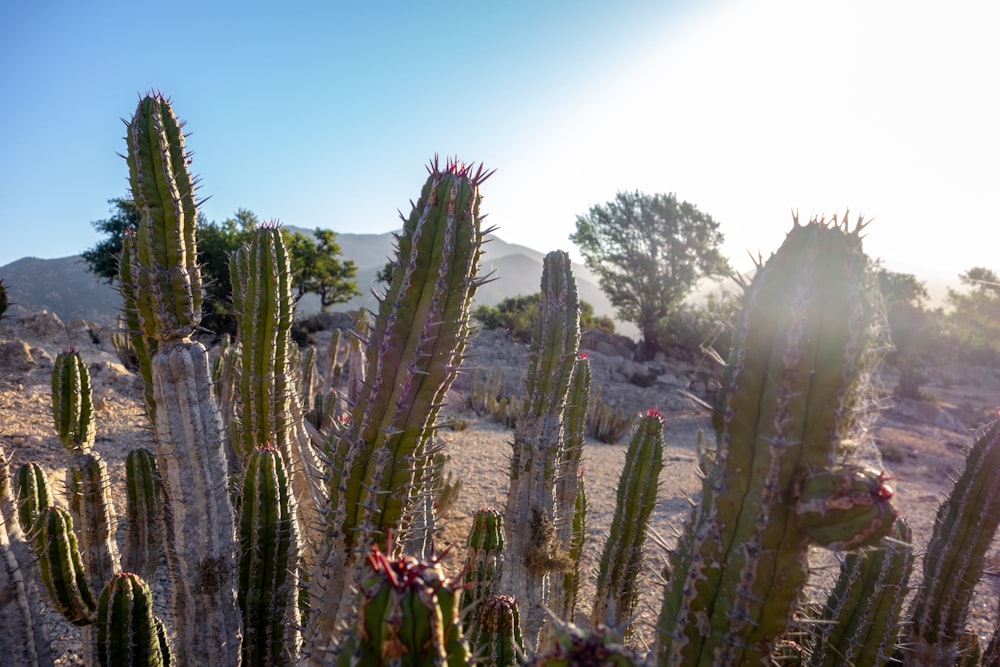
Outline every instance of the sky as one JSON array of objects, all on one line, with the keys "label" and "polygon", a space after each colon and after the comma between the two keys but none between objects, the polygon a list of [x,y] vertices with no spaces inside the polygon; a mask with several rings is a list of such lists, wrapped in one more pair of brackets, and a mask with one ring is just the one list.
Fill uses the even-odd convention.
[{"label": "sky", "polygon": [[124,125],[142,93],[156,89],[169,96],[187,127],[207,219],[222,221],[242,207],[289,225],[350,233],[394,231],[425,180],[425,165],[435,153],[497,169],[482,187],[484,211],[502,239],[540,250],[564,249],[581,258],[569,240],[578,216],[626,191],[673,193],[716,219],[726,239],[722,250],[740,270],[779,247],[796,211],[803,221],[815,215],[871,219],[864,247],[892,269],[932,279],[954,277],[975,265],[999,269],[1000,222],[993,197],[1000,182],[1000,39],[1000,5],[985,2],[740,0],[666,1],[350,2],[258,2],[82,3],[54,0],[42,3],[2,3],[0,19],[0,267],[23,256],[54,258],[77,254],[101,240],[90,222],[109,217],[109,199],[127,195]]}]

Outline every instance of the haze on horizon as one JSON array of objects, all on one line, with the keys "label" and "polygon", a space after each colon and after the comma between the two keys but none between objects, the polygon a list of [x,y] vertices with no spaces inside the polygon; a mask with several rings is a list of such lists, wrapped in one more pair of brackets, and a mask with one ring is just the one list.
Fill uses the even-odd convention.
[{"label": "haze on horizon", "polygon": [[873,218],[865,249],[890,267],[936,281],[951,280],[972,266],[1000,267],[995,258],[997,215],[990,195],[998,180],[1000,97],[993,91],[1000,46],[992,34],[1000,9],[985,3],[865,2],[854,0],[823,6],[784,0],[647,3],[629,0],[613,5],[592,1],[468,6],[459,14],[438,3],[372,8],[339,3],[305,3],[292,12],[261,2],[204,7],[186,0],[172,4],[169,17],[159,8],[109,3],[97,9],[65,2],[0,7],[0,54],[10,65],[1,71],[0,139],[8,157],[0,166],[0,266],[24,256],[59,257],[76,254],[100,240],[89,222],[108,217],[108,199],[126,194],[121,118],[133,112],[137,94],[155,87],[170,95],[192,133],[193,171],[202,177],[205,216],[221,221],[241,207],[301,228],[325,227],[341,233],[380,233],[398,228],[397,212],[417,196],[427,160],[436,153],[482,162],[498,171],[484,186],[484,208],[501,239],[540,250],[569,249],[576,216],[626,190],[675,193],[718,220],[727,239],[723,250],[737,268],[749,267],[748,253],[771,253],[791,226],[791,213]]}]

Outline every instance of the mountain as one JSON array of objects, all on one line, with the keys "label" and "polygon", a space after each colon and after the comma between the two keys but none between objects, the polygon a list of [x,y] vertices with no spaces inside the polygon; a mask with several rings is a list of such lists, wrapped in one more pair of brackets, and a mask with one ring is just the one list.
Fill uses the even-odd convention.
[{"label": "mountain", "polygon": [[[24,258],[0,267],[0,277],[8,288],[11,302],[33,311],[45,309],[57,314],[65,321],[83,318],[109,323],[114,321],[122,304],[116,288],[103,282],[90,273],[85,262],[78,256],[55,259]],[[544,253],[524,246],[508,243],[491,234],[484,248],[480,276],[491,275],[493,279],[479,288],[475,304],[494,305],[505,298],[539,291]],[[378,306],[372,291],[380,292],[383,287],[375,282],[376,274],[394,254],[394,238],[392,233],[372,234],[337,234],[343,258],[353,260],[358,267],[357,280],[363,295],[333,309],[348,310],[364,307],[374,310]],[[574,264],[580,297],[594,306],[595,314],[613,316],[615,310],[601,291],[593,274],[582,265]],[[319,311],[318,298],[308,294],[299,304],[299,312],[310,313]],[[311,238],[312,230],[288,227],[290,231],[302,233]]]}]

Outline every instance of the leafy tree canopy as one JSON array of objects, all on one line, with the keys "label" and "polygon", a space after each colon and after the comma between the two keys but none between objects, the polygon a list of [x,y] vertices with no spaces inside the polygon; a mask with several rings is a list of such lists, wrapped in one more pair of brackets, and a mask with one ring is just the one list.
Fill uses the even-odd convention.
[{"label": "leafy tree canopy", "polygon": [[650,357],[655,352],[658,326],[684,300],[701,277],[727,275],[730,271],[728,263],[718,249],[724,239],[717,222],[690,203],[678,201],[674,193],[650,195],[637,192],[621,192],[609,203],[592,207],[588,213],[577,217],[576,230],[569,238],[580,248],[587,266],[599,277],[600,286],[617,310],[619,319],[635,323],[643,335],[643,356]]},{"label": "leafy tree canopy", "polygon": [[[531,340],[533,328],[538,318],[538,310],[541,299],[541,293],[537,292],[530,295],[519,295],[505,298],[495,306],[479,305],[472,315],[486,329],[504,328],[508,331],[513,340],[522,342]],[[580,324],[582,329],[592,329],[613,333],[615,329],[613,320],[605,316],[595,316],[593,305],[580,299]]]},{"label": "leafy tree canopy", "polygon": [[949,309],[947,319],[947,329],[950,337],[958,346],[961,352],[973,361],[994,363],[1000,360],[1000,279],[993,270],[982,267],[975,267],[959,276],[961,282],[971,288],[966,293],[948,289],[947,301]]}]

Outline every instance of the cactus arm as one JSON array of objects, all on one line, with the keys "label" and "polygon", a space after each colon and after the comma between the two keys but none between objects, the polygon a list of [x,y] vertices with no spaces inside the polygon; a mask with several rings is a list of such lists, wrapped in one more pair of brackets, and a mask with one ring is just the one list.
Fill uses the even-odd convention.
[{"label": "cactus arm", "polygon": [[968,455],[963,473],[956,481],[952,491],[938,511],[933,533],[924,558],[922,585],[917,594],[910,613],[910,631],[908,641],[907,664],[920,665],[952,664],[957,657],[960,639],[974,588],[983,570],[983,564],[989,547],[1000,523],[1000,421],[996,421],[978,437]]},{"label": "cactus arm", "polygon": [[25,533],[18,521],[20,510],[12,493],[9,460],[0,447],[0,626],[3,630],[6,642],[4,654],[1,659],[13,664],[29,667],[50,667],[54,662],[44,623],[39,622],[38,613],[40,609],[36,578],[28,566],[34,558]]},{"label": "cactus arm", "polygon": [[135,354],[143,384],[143,397],[146,413],[150,422],[155,424],[156,410],[152,387],[151,359],[158,347],[155,339],[147,338],[142,327],[136,302],[137,285],[135,278],[135,271],[140,270],[137,265],[136,246],[136,233],[127,233],[123,238],[122,252],[119,261],[119,271],[120,293],[123,299],[123,308],[122,317],[124,321],[125,333]]},{"label": "cactus arm", "polygon": [[87,451],[92,448],[96,430],[93,411],[92,394],[89,373],[81,356],[74,350],[70,349],[57,355],[52,372],[52,410],[57,433],[67,451]]},{"label": "cactus arm", "polygon": [[125,572],[116,575],[107,582],[99,598],[97,610],[97,655],[101,666],[138,665],[153,667],[169,664],[169,658],[162,655],[158,627],[153,614],[152,594],[146,582],[136,574]]},{"label": "cactus arm", "polygon": [[116,538],[117,521],[111,495],[106,463],[95,451],[75,455],[67,469],[66,484],[70,510],[73,516],[78,541],[90,590],[95,591],[101,590],[106,582],[120,569],[120,560]]},{"label": "cactus arm", "polygon": [[[616,510],[600,561],[597,579],[595,600],[591,614],[591,625],[595,627],[601,623],[613,627],[626,637],[638,597],[638,577],[643,565],[645,541],[649,519],[656,502],[663,451],[663,419],[655,408],[642,417],[630,443],[618,486]],[[613,608],[613,618],[607,618]]]},{"label": "cactus arm", "polygon": [[[535,650],[546,617],[545,610],[550,598],[550,586],[562,587],[562,575],[570,566],[563,547],[554,538],[555,526],[572,519],[573,505],[555,507],[555,485],[561,453],[563,411],[579,344],[579,309],[577,291],[567,252],[553,251],[544,258],[539,314],[530,349],[524,408],[518,417],[514,435],[505,519],[508,535],[503,590],[517,599],[520,606],[523,635],[528,652]],[[562,593],[555,593],[556,600],[562,600]]]},{"label": "cactus arm", "polygon": [[145,580],[152,580],[157,566],[163,541],[160,530],[163,520],[162,483],[154,455],[148,450],[139,448],[129,452],[126,458],[126,509],[127,525],[122,560],[123,570],[136,573]]},{"label": "cactus arm", "polygon": [[841,565],[839,577],[813,630],[814,644],[809,660],[809,667],[835,667],[846,664],[859,665],[888,665],[896,647],[900,616],[914,559],[911,530],[904,520],[895,521],[892,537],[877,548],[847,553]]},{"label": "cactus arm", "polygon": [[92,624],[96,606],[85,576],[76,537],[73,532],[72,516],[66,511],[57,507],[48,507],[36,518],[37,532],[35,539],[35,548],[42,580],[49,593],[52,606],[74,625],[82,626]]},{"label": "cactus arm", "polygon": [[398,260],[391,285],[380,306],[367,350],[366,388],[353,407],[350,426],[331,448],[332,469],[345,471],[330,478],[331,508],[327,516],[327,540],[323,547],[321,574],[311,580],[313,599],[324,601],[314,615],[309,645],[326,642],[337,633],[334,625],[352,604],[351,586],[359,585],[364,574],[362,558],[369,546],[398,525],[413,484],[415,457],[422,442],[429,438],[441,405],[461,361],[468,332],[469,304],[480,281],[476,276],[484,231],[480,228],[479,185],[489,174],[450,161],[442,171],[436,162],[398,241]]},{"label": "cactus arm", "polygon": [[19,467],[15,474],[13,482],[14,497],[16,501],[19,525],[29,533],[33,525],[35,518],[41,510],[54,504],[51,490],[48,483],[46,473],[37,463],[29,462]]},{"label": "cactus arm", "polygon": [[465,628],[474,654],[480,654],[482,625],[479,621],[480,609],[486,600],[497,593],[503,565],[504,534],[502,513],[495,508],[489,507],[475,511],[467,543],[468,547],[464,569],[464,580],[460,606],[466,622]]}]

